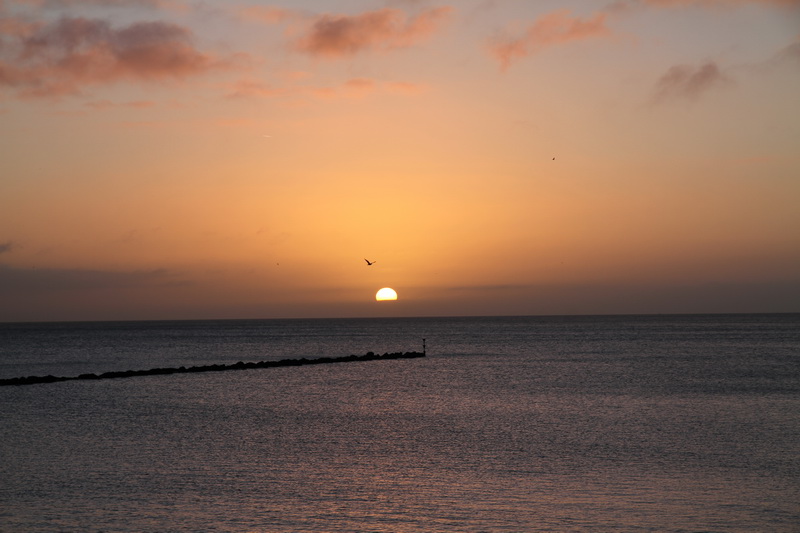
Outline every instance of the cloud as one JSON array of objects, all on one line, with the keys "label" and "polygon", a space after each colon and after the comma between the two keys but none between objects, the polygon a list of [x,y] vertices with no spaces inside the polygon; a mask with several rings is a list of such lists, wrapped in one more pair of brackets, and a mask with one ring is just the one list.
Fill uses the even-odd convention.
[{"label": "cloud", "polygon": [[512,36],[505,34],[497,36],[489,44],[489,51],[500,63],[503,70],[507,69],[514,60],[534,54],[546,47],[569,42],[609,36],[613,33],[606,27],[606,13],[597,13],[587,19],[571,16],[571,10],[563,9],[543,15],[527,28],[522,35]]},{"label": "cloud", "polygon": [[655,7],[669,8],[698,6],[705,7],[736,7],[748,4],[759,4],[769,6],[774,6],[797,7],[800,3],[798,0],[638,0],[643,4]]},{"label": "cloud", "polygon": [[362,77],[348,79],[336,85],[324,85],[303,84],[303,78],[297,78],[297,82],[285,87],[277,87],[255,80],[241,80],[232,86],[226,97],[233,99],[246,99],[282,97],[293,99],[307,97],[326,100],[338,98],[346,98],[355,99],[365,97],[374,94],[385,94],[411,96],[424,92],[427,87],[415,83],[400,81],[384,81]]},{"label": "cloud", "polygon": [[[699,282],[682,285],[663,283],[642,284],[636,283],[551,285],[492,285],[465,287],[451,287],[445,290],[447,296],[428,305],[428,312],[444,315],[453,314],[553,315],[645,314],[658,313],[770,313],[774,312],[797,313],[800,294],[800,279],[761,282]],[[422,294],[435,294],[442,289],[425,287]]]},{"label": "cloud", "polygon": [[235,99],[246,98],[254,98],[273,97],[282,95],[287,92],[282,89],[276,88],[271,85],[255,80],[246,79],[237,81],[228,93],[227,98]]},{"label": "cloud", "polygon": [[352,78],[339,85],[334,87],[330,86],[307,87],[309,95],[321,99],[346,98],[362,98],[374,93],[381,87],[382,83],[369,78]]},{"label": "cloud", "polygon": [[386,83],[387,90],[394,93],[405,94],[410,95],[422,93],[428,88],[422,84],[400,81],[394,81]]},{"label": "cloud", "polygon": [[180,284],[186,282],[175,278],[175,274],[164,269],[145,271],[123,272],[74,269],[47,269],[17,268],[0,264],[0,288],[5,292],[17,292],[26,293],[43,291],[88,290],[111,289],[127,289],[148,286],[162,286]]},{"label": "cloud", "polygon": [[0,50],[2,49],[3,43],[3,39],[7,37],[21,37],[34,31],[40,24],[27,20],[16,17],[4,16],[2,3],[0,1]]},{"label": "cloud", "polygon": [[261,6],[248,6],[238,9],[238,13],[243,19],[250,20],[271,24],[279,24],[302,16],[299,12],[281,8]]},{"label": "cloud", "polygon": [[11,241],[4,243],[0,243],[0,254],[10,252],[14,246],[12,242]]},{"label": "cloud", "polygon": [[0,87],[12,88],[22,97],[55,97],[79,92],[85,86],[113,83],[122,80],[156,81],[170,79],[181,79],[202,74],[210,70],[231,65],[230,61],[221,60],[197,50],[192,44],[189,30],[174,24],[163,22],[139,22],[120,28],[113,28],[105,19],[63,18],[57,21],[34,28],[29,26],[29,32],[3,33],[11,38],[12,45],[0,47]]},{"label": "cloud", "polygon": [[96,100],[85,103],[85,107],[96,110],[103,110],[117,108],[124,108],[143,109],[155,106],[155,103],[150,101],[133,101],[118,103],[107,100]]},{"label": "cloud", "polygon": [[21,4],[25,4],[29,6],[47,9],[70,8],[85,6],[94,7],[107,7],[112,8],[129,7],[136,8],[140,7],[149,8],[186,8],[186,3],[179,0],[15,0]]},{"label": "cloud", "polygon": [[765,7],[788,8],[795,8],[800,7],[800,0],[616,0],[607,6],[604,11],[611,13],[623,13],[639,9],[651,8],[660,9],[672,9],[691,8],[696,7],[710,9],[733,9],[747,5],[760,5]]},{"label": "cloud", "polygon": [[403,96],[407,96],[421,93],[425,90],[424,86],[408,82],[398,81],[383,81],[366,78],[352,78],[337,87],[316,87],[309,90],[310,94],[318,98],[328,99],[335,98],[360,98],[375,94],[390,94]]},{"label": "cloud", "polygon": [[346,81],[344,85],[346,89],[359,93],[367,93],[373,91],[376,87],[376,83],[374,80],[366,78],[353,78]]},{"label": "cloud", "polygon": [[375,50],[389,50],[408,47],[418,43],[437,31],[449,17],[453,10],[449,7],[440,7],[426,10],[415,16],[409,18],[400,10],[387,8],[351,16],[326,14],[316,17],[305,31],[294,43],[294,49],[313,56],[327,58],[337,58]]},{"label": "cloud", "polygon": [[785,47],[778,52],[771,61],[771,63],[781,65],[794,65],[800,68],[800,40],[799,40]]},{"label": "cloud", "polygon": [[718,67],[713,61],[697,67],[684,65],[671,66],[656,84],[655,90],[654,103],[659,103],[674,100],[694,100],[711,89],[732,83],[730,79],[720,71]]}]

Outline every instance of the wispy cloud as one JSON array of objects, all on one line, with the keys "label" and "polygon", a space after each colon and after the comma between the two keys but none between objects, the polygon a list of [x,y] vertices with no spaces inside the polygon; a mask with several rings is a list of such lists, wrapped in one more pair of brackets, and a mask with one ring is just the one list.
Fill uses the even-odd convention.
[{"label": "wispy cloud", "polygon": [[177,8],[184,9],[187,3],[180,0],[16,0],[17,3],[46,9],[71,8],[86,6],[106,7],[115,8],[125,7],[140,8]]},{"label": "wispy cloud", "polygon": [[606,9],[606,11],[613,12],[623,12],[641,8],[677,9],[687,8],[732,9],[747,5],[760,5],[766,7],[789,8],[795,8],[800,7],[800,0],[618,0],[611,3]]},{"label": "wispy cloud", "polygon": [[731,84],[732,80],[722,72],[714,62],[709,62],[699,66],[679,65],[670,67],[665,74],[660,77],[655,86],[654,103],[660,103],[677,100],[692,100],[696,99],[708,91],[718,87]]},{"label": "wispy cloud", "polygon": [[798,40],[793,43],[783,48],[772,58],[771,63],[779,65],[791,65],[800,67],[800,40]]},{"label": "wispy cloud", "polygon": [[387,8],[351,16],[326,14],[316,17],[305,31],[294,42],[294,49],[313,56],[325,58],[339,58],[369,51],[383,51],[408,47],[423,41],[437,31],[450,16],[453,10],[451,7],[440,7],[426,10],[412,17],[408,17],[402,10]]},{"label": "wispy cloud", "polygon": [[497,36],[489,42],[489,51],[500,63],[504,70],[508,68],[513,61],[532,55],[547,47],[570,42],[611,36],[612,32],[606,25],[606,13],[597,13],[590,17],[583,19],[572,15],[570,10],[562,9],[544,15],[528,26],[521,35],[511,35],[504,33]]},{"label": "wispy cloud", "polygon": [[[415,95],[424,92],[427,87],[416,83],[400,81],[385,81],[362,77],[348,79],[342,83],[335,85],[315,85],[311,83],[295,83],[282,87],[278,87],[255,80],[241,80],[233,85],[227,96],[232,99],[247,99],[284,97],[292,99],[311,97],[317,99],[360,98],[375,94]],[[298,78],[300,82],[305,81]]]},{"label": "wispy cloud", "polygon": [[758,4],[770,6],[783,6],[787,7],[800,5],[799,0],[639,0],[640,3],[651,6],[660,7],[686,7],[691,6],[714,7],[736,7],[747,4]]},{"label": "wispy cloud", "polygon": [[392,82],[387,82],[386,87],[388,91],[395,93],[411,95],[418,94],[426,91],[427,87],[423,84],[400,81],[394,81]]},{"label": "wispy cloud", "polygon": [[259,98],[280,96],[286,94],[286,89],[277,88],[271,85],[258,80],[248,79],[243,79],[235,83],[231,88],[227,95],[228,98],[236,99],[247,98]]},{"label": "wispy cloud", "polygon": [[334,87],[327,86],[323,87],[314,87],[308,89],[312,96],[325,99],[346,97],[349,98],[359,98],[367,96],[378,90],[382,84],[375,79],[363,78],[352,78],[347,80],[338,86]]},{"label": "wispy cloud", "polygon": [[143,109],[155,106],[155,103],[150,101],[140,101],[118,102],[113,102],[109,100],[94,100],[83,104],[88,108],[96,110],[102,110],[118,108],[122,108]]},{"label": "wispy cloud", "polygon": [[315,87],[309,89],[310,94],[318,98],[328,99],[337,98],[360,98],[375,94],[391,94],[407,96],[418,94],[424,91],[425,87],[419,84],[409,82],[395,81],[384,81],[367,78],[351,78],[338,86],[332,87]]},{"label": "wispy cloud", "polygon": [[3,243],[0,243],[0,254],[10,252],[13,247],[14,247],[12,242],[11,241]]},{"label": "wispy cloud", "polygon": [[25,97],[53,97],[80,92],[85,86],[111,83],[125,79],[144,81],[176,80],[202,74],[213,69],[230,66],[231,62],[200,51],[192,43],[191,32],[186,28],[167,22],[139,22],[115,29],[107,20],[83,18],[63,18],[37,27],[29,25],[27,31],[5,32],[4,36],[11,37],[0,50],[0,87],[10,88]]}]

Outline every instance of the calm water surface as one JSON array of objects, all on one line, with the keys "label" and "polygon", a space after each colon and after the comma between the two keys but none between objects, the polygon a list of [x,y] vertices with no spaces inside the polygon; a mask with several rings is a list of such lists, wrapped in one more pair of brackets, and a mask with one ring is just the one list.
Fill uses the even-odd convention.
[{"label": "calm water surface", "polygon": [[426,337],[428,358],[96,381],[75,381],[0,389],[0,531],[294,531],[298,532],[663,531],[800,531],[800,315],[741,315],[731,316],[414,319],[181,322],[82,324],[0,324],[0,376],[63,375],[130,369],[419,349]]}]

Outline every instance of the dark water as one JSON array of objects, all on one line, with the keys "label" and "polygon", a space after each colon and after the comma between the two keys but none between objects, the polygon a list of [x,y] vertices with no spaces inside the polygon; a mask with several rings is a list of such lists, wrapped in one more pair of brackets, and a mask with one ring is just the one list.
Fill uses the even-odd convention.
[{"label": "dark water", "polygon": [[47,374],[62,375],[159,367],[416,350],[426,338],[428,358],[216,373],[0,387],[0,531],[453,531],[799,531],[800,515],[800,315],[733,315],[727,316],[563,317],[155,322],[150,323],[0,324],[0,378]]}]

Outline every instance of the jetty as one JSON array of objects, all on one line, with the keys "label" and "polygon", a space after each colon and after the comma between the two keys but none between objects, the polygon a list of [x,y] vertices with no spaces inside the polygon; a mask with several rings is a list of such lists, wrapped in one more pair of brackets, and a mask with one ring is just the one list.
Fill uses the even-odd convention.
[{"label": "jetty", "polygon": [[360,356],[354,355],[335,357],[288,359],[272,361],[246,362],[239,361],[233,364],[219,364],[185,367],[154,368],[147,370],[114,371],[97,374],[93,373],[86,373],[72,377],[63,377],[50,375],[44,376],[34,376],[0,379],[0,386],[13,386],[39,384],[78,380],[91,380],[114,379],[146,376],[242,370],[339,363],[419,358],[426,356],[424,352],[401,352],[378,354],[370,352]]}]

